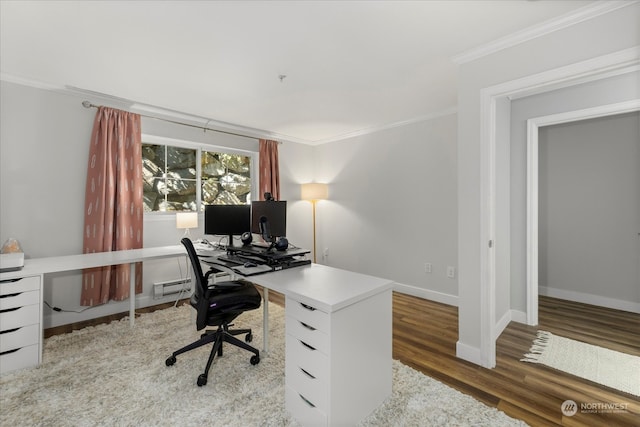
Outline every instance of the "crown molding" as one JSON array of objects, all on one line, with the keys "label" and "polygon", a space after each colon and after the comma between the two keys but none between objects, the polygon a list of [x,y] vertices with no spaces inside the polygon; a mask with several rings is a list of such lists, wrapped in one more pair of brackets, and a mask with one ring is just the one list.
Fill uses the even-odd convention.
[{"label": "crown molding", "polygon": [[638,3],[638,0],[629,1],[627,0],[615,0],[609,1],[601,0],[571,12],[516,32],[483,45],[454,56],[450,58],[454,63],[460,65],[517,45],[525,42],[554,32],[614,11],[624,7]]},{"label": "crown molding", "polygon": [[54,91],[64,91],[64,86],[55,85],[48,83],[25,78],[17,76],[3,72],[0,72],[0,81],[4,81],[21,85],[26,86],[47,90]]},{"label": "crown molding", "polygon": [[283,134],[234,124],[165,108],[142,103],[94,91],[67,85],[62,86],[25,78],[5,73],[0,73],[0,80],[25,86],[81,97],[88,97],[97,102],[108,103],[121,109],[159,119],[166,119],[204,127],[213,131],[224,131],[258,139],[262,138],[310,145],[314,142]]},{"label": "crown molding", "polygon": [[295,137],[288,135],[211,119],[178,111],[141,103],[107,94],[71,86],[61,86],[24,78],[0,72],[0,80],[31,87],[82,97],[88,97],[97,102],[103,102],[116,105],[118,108],[160,119],[168,119],[204,127],[213,131],[220,131],[241,134],[255,139],[263,138],[314,146],[374,133],[385,130],[430,120],[436,118],[457,113],[457,107],[452,107],[439,112],[411,119],[359,130],[333,137],[319,140],[309,140]]},{"label": "crown molding", "polygon": [[455,114],[457,113],[457,107],[454,106],[436,113],[429,114],[406,120],[363,129],[347,133],[333,137],[314,141],[307,144],[312,145],[320,145],[343,140],[355,137],[376,133],[381,131],[399,127],[431,120],[437,118]]}]

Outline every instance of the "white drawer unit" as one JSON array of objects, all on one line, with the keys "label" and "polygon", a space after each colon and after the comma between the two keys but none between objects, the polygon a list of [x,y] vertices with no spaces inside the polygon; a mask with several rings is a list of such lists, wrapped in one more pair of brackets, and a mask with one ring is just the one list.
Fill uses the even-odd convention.
[{"label": "white drawer unit", "polygon": [[286,301],[286,355],[285,364],[286,408],[304,426],[343,426],[354,425],[367,416],[390,396],[392,379],[391,350],[392,321],[391,316],[391,290],[369,297],[336,311],[328,313],[287,296]]},{"label": "white drawer unit", "polygon": [[42,347],[42,282],[41,275],[16,278],[8,280],[0,280],[0,373],[36,366],[41,363]]}]

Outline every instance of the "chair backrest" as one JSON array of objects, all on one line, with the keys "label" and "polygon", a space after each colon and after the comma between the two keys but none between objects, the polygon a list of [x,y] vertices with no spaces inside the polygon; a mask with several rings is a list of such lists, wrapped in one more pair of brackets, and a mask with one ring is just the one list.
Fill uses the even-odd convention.
[{"label": "chair backrest", "polygon": [[205,295],[208,284],[203,273],[201,265],[195,249],[192,242],[189,238],[185,237],[180,241],[185,247],[187,251],[189,258],[193,268],[195,283],[195,287],[194,292],[197,300],[201,300],[201,297]]}]

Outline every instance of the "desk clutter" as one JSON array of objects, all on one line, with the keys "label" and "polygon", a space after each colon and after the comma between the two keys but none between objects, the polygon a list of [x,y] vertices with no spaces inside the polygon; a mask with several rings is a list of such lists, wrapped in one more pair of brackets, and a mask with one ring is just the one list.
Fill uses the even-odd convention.
[{"label": "desk clutter", "polygon": [[226,267],[234,272],[244,276],[250,276],[263,273],[282,270],[311,264],[311,260],[307,258],[310,250],[297,248],[293,249],[279,250],[275,250],[260,245],[226,246],[217,246],[210,243],[205,240],[194,241],[194,246],[202,261],[207,264],[213,266],[221,266]]},{"label": "desk clutter", "polygon": [[4,243],[0,252],[0,272],[14,271],[19,270],[24,266],[24,253],[18,240],[14,238],[9,238]]}]

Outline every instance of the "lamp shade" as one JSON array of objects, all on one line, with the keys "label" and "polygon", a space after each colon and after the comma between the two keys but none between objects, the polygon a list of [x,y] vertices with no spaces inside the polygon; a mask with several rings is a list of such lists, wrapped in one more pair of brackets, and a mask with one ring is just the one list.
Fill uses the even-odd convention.
[{"label": "lamp shade", "polygon": [[197,212],[176,212],[176,229],[183,229],[198,228],[198,216]]},{"label": "lamp shade", "polygon": [[323,200],[328,198],[328,185],[323,183],[307,183],[301,185],[301,199],[313,201],[314,200]]}]

